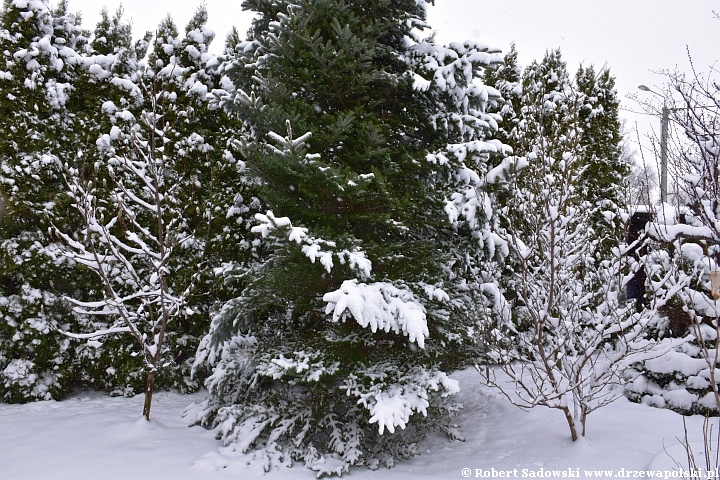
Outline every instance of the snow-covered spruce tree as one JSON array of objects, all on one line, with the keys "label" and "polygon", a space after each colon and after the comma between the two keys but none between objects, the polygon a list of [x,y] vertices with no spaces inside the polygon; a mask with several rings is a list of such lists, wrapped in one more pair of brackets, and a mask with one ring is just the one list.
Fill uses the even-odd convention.
[{"label": "snow-covered spruce tree", "polygon": [[0,191],[5,203],[6,214],[0,219],[0,395],[4,401],[23,401],[61,397],[68,392],[75,375],[73,345],[68,340],[56,335],[54,331],[60,325],[76,327],[78,319],[71,316],[60,300],[62,294],[87,290],[86,278],[73,273],[66,262],[54,262],[44,253],[54,248],[47,235],[48,219],[68,224],[57,196],[65,189],[62,179],[51,167],[62,150],[67,152],[75,125],[70,105],[74,82],[77,77],[77,51],[86,43],[75,16],[68,13],[66,1],[51,10],[46,0],[3,2],[0,36],[0,115],[5,131],[0,141]]},{"label": "snow-covered spruce tree", "polygon": [[699,413],[717,415],[720,410],[718,367],[720,363],[720,333],[718,295],[712,292],[711,275],[718,275],[720,258],[720,92],[715,75],[694,73],[690,78],[676,73],[668,75],[667,98],[678,99],[670,110],[672,123],[678,127],[678,137],[671,145],[669,154],[671,171],[678,188],[679,209],[666,205],[658,211],[647,231],[657,243],[647,257],[649,285],[656,289],[656,296],[665,303],[660,311],[663,319],[657,334],[665,338],[677,338],[692,335],[692,341],[683,344],[667,355],[636,365],[633,373],[634,381],[627,389],[628,398],[686,414]]},{"label": "snow-covered spruce tree", "polygon": [[656,318],[652,309],[637,312],[634,304],[624,305],[619,299],[634,268],[640,266],[627,257],[628,246],[617,245],[608,255],[603,254],[603,239],[594,228],[593,209],[584,198],[580,178],[584,171],[581,120],[577,110],[583,107],[571,90],[544,89],[542,81],[531,91],[535,103],[523,102],[524,119],[518,126],[516,138],[527,143],[519,146],[527,155],[507,158],[505,180],[511,182],[513,194],[500,213],[507,222],[501,235],[510,249],[513,278],[508,281],[516,296],[514,308],[502,308],[505,319],[490,330],[487,355],[510,379],[509,385],[498,379],[495,370],[488,367],[477,369],[491,385],[498,387],[515,404],[525,409],[540,406],[558,409],[564,414],[573,441],[585,435],[587,415],[615,399],[614,392],[606,387],[620,380],[619,374],[628,365],[645,357],[651,344],[644,339],[644,327]]},{"label": "snow-covered spruce tree", "polygon": [[206,383],[211,397],[189,414],[192,422],[220,426],[219,437],[243,451],[256,449],[267,467],[299,460],[319,474],[345,474],[351,465],[388,466],[417,453],[416,444],[427,428],[437,428],[455,436],[450,417],[457,407],[451,399],[459,386],[446,373],[469,364],[475,350],[473,331],[483,319],[476,311],[486,292],[496,290],[483,261],[494,255],[497,241],[490,228],[491,203],[482,186],[489,153],[503,149],[502,143],[488,140],[498,118],[484,113],[489,99],[497,92],[481,83],[482,69],[502,58],[475,41],[443,47],[422,39],[425,12],[423,2],[378,0],[349,2],[334,0],[287,2],[255,0],[243,4],[259,13],[247,41],[237,46],[235,59],[223,65],[225,90],[216,92],[222,104],[247,122],[252,134],[239,140],[249,169],[262,180],[260,199],[271,211],[257,217],[256,233],[271,247],[270,257],[248,273],[249,286],[217,316],[198,353],[198,366],[212,365],[214,372]]}]

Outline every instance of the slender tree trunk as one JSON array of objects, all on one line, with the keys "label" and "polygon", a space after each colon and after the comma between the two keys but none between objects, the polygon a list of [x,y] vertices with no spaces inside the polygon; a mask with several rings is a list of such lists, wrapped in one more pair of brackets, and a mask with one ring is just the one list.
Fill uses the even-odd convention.
[{"label": "slender tree trunk", "polygon": [[143,410],[143,415],[148,422],[150,419],[150,411],[151,407],[154,385],[155,369],[148,371],[145,392],[145,400]]},{"label": "slender tree trunk", "polygon": [[571,437],[573,442],[578,440],[578,433],[576,423],[569,408],[566,406],[560,408],[565,415],[566,419],[568,423],[571,434]]}]

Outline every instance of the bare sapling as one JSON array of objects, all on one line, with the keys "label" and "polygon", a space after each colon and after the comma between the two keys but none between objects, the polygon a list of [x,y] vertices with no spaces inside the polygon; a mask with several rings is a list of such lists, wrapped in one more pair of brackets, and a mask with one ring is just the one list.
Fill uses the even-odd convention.
[{"label": "bare sapling", "polygon": [[[63,232],[56,228],[52,231],[63,241],[62,255],[94,272],[102,285],[102,298],[94,301],[66,298],[78,314],[112,319],[107,326],[88,333],[62,332],[69,337],[88,340],[93,346],[100,346],[98,339],[117,333],[130,334],[143,355],[147,373],[143,414],[149,421],[156,374],[163,365],[163,357],[166,353],[166,336],[177,319],[192,312],[188,306],[188,301],[198,280],[200,264],[194,274],[179,278],[177,257],[181,250],[196,249],[195,260],[201,262],[206,242],[197,233],[198,227],[188,225],[185,205],[176,196],[183,185],[183,170],[166,153],[170,139],[167,133],[173,127],[167,120],[172,98],[156,79],[148,84],[141,83],[145,96],[150,99],[150,108],[144,109],[138,122],[126,111],[107,104],[102,108],[109,112],[115,124],[110,135],[103,136],[97,143],[102,159],[92,167],[82,164],[78,167],[62,166],[72,204],[83,225],[82,230],[76,233]],[[204,215],[204,220],[209,226],[210,216],[209,209]]]}]

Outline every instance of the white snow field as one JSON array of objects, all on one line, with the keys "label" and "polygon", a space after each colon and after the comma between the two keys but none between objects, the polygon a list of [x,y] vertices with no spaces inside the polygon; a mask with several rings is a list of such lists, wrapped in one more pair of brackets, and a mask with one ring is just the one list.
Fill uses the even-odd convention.
[{"label": "white snow field", "polygon": [[[631,403],[623,398],[589,415],[587,436],[574,443],[570,439],[566,423],[560,412],[541,407],[526,413],[511,405],[506,398],[482,384],[480,375],[471,369],[454,375],[461,385],[460,397],[464,407],[457,419],[466,440],[452,442],[439,435],[431,435],[421,445],[422,455],[398,464],[395,468],[372,471],[362,468],[352,469],[347,478],[402,480],[416,479],[511,478],[687,478],[687,466],[682,472],[668,455],[687,465],[684,450],[677,445],[683,434],[682,416],[669,411]],[[48,401],[18,405],[0,404],[0,479],[7,479],[237,479],[248,480],[313,479],[316,473],[299,464],[292,468],[281,467],[265,473],[253,457],[222,446],[212,432],[199,427],[187,427],[182,414],[187,405],[202,398],[202,393],[188,396],[161,392],[154,395],[152,415],[154,420],[148,423],[141,417],[143,396],[112,398],[100,393],[79,393],[62,401]],[[694,441],[701,440],[702,417],[688,418],[688,428]]]}]

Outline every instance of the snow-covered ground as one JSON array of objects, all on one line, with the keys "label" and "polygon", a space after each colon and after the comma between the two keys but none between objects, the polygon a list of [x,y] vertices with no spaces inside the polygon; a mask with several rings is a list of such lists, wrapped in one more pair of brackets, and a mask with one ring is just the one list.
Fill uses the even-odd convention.
[{"label": "snow-covered ground", "polygon": [[[565,422],[560,412],[541,408],[528,412],[521,411],[496,392],[483,385],[478,373],[468,370],[454,375],[461,383],[461,399],[465,407],[457,419],[465,438],[464,442],[451,442],[441,436],[431,436],[422,443],[422,455],[388,470],[353,469],[348,478],[406,480],[419,478],[438,479],[486,478],[544,478],[598,478],[596,471],[606,478],[630,478],[634,475],[667,478],[682,478],[666,451],[682,462],[684,451],[674,446],[683,435],[682,417],[670,411],[631,403],[623,398],[589,416],[587,437],[574,443],[570,440]],[[264,473],[250,455],[233,452],[215,440],[213,432],[197,427],[188,428],[181,415],[187,405],[202,398],[201,394],[186,396],[173,393],[155,393],[153,405],[153,421],[148,423],[141,416],[143,397],[113,398],[93,392],[79,394],[60,402],[50,401],[18,405],[0,404],[0,479],[239,479],[248,480],[313,479],[315,473],[300,465]],[[702,417],[690,417],[687,426],[696,439],[701,439]]]}]

